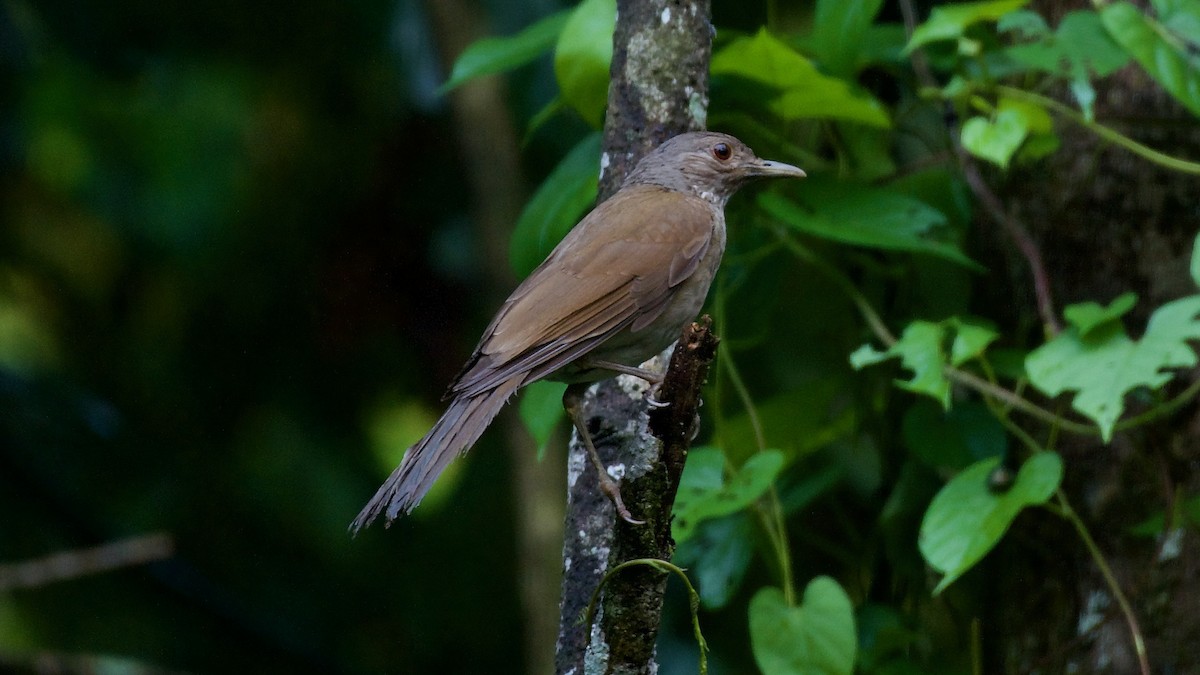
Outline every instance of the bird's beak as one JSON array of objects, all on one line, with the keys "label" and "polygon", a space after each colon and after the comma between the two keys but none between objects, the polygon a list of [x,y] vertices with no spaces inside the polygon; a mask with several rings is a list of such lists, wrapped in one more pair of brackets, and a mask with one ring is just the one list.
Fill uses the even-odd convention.
[{"label": "bird's beak", "polygon": [[777,161],[765,160],[760,159],[753,168],[752,175],[764,177],[781,177],[802,178],[806,177],[806,173],[798,167]]}]

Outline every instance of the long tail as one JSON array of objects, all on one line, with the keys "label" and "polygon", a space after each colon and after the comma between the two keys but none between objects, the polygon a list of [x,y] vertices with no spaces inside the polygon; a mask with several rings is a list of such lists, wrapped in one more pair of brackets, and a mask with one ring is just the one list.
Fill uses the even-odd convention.
[{"label": "long tail", "polygon": [[452,460],[468,451],[478,439],[506,402],[520,387],[524,379],[523,373],[513,377],[496,387],[473,396],[462,396],[455,398],[440,419],[422,439],[408,450],[402,461],[350,525],[351,532],[355,534],[372,523],[381,513],[385,513],[388,524],[403,512],[408,513],[417,505],[441,473]]}]

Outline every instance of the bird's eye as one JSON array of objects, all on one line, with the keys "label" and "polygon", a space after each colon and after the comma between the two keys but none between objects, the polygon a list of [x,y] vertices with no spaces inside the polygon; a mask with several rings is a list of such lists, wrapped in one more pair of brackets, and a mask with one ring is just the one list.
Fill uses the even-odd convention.
[{"label": "bird's eye", "polygon": [[715,158],[721,161],[727,161],[732,155],[732,151],[729,145],[725,143],[717,143],[712,148],[712,153]]}]

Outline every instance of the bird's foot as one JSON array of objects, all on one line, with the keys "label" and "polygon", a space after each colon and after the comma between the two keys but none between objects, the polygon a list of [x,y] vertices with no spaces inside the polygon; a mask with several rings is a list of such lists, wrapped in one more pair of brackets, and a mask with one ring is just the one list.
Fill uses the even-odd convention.
[{"label": "bird's foot", "polygon": [[621,519],[633,525],[643,525],[646,521],[633,518],[631,513],[623,502],[619,486],[616,481],[607,475],[607,473],[602,471],[599,476],[599,486],[601,490],[612,502],[617,512]]},{"label": "bird's foot", "polygon": [[582,406],[583,393],[589,385],[585,384],[571,384],[564,393],[563,405],[597,473],[598,486],[613,504],[618,515],[627,522],[634,525],[643,525],[646,521],[634,519],[622,499],[619,485],[609,474],[596,449],[583,417]]}]

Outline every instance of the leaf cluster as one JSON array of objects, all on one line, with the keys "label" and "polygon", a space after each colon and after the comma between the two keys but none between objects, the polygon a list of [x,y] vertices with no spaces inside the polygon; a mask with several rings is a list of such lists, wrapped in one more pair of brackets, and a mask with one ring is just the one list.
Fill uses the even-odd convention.
[{"label": "leaf cluster", "polygon": [[[1096,121],[1096,82],[1126,67],[1139,67],[1187,110],[1200,116],[1200,4],[1191,0],[1155,0],[1149,13],[1123,1],[1070,12],[1053,28],[1023,0],[939,4],[911,33],[882,13],[880,0],[819,0],[796,35],[768,25],[748,34],[718,31],[712,61],[711,127],[736,133],[763,155],[801,164],[812,177],[799,185],[771,185],[729,205],[730,249],[710,303],[724,342],[710,390],[705,444],[692,450],[674,511],[679,563],[689,566],[705,609],[744,612],[752,656],[763,673],[956,672],[978,658],[978,643],[966,647],[936,627],[956,620],[945,596],[983,564],[1023,511],[1041,506],[1067,520],[1087,543],[1091,540],[1060,489],[1066,467],[1053,446],[1058,432],[1098,436],[1103,442],[1172,408],[1163,388],[1198,358],[1189,341],[1200,339],[1200,294],[1156,308],[1140,339],[1130,338],[1121,318],[1137,302],[1133,295],[1065,308],[1066,329],[1035,345],[970,308],[970,289],[986,271],[964,248],[980,195],[965,174],[979,160],[1003,172],[1033,165],[1059,150],[1061,124],[1076,125],[1147,160],[1178,171],[1200,173],[1200,166],[1142,146]],[[608,52],[594,33],[611,24],[615,6],[607,0],[585,0],[568,14],[546,19],[509,39],[480,42],[459,61],[448,87],[480,74],[512,68],[553,47],[560,98],[530,122],[533,128],[568,107],[594,127],[602,117]],[[530,270],[595,199],[599,135],[583,136],[532,197],[513,236],[512,261],[518,271]],[[1126,397],[1142,392],[1161,406],[1137,418],[1124,418]],[[544,430],[555,397],[538,395],[544,406],[524,406],[526,419]],[[1053,401],[1062,395],[1082,419],[1064,417]],[[1062,103],[1043,93],[1061,84],[1073,101]],[[884,366],[895,358],[908,375],[895,380]],[[1041,425],[1041,434],[1029,433],[1016,417]],[[924,581],[927,568],[942,576],[930,589]]]}]

